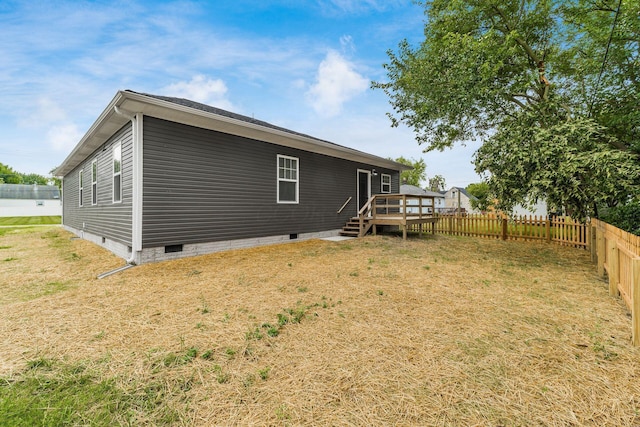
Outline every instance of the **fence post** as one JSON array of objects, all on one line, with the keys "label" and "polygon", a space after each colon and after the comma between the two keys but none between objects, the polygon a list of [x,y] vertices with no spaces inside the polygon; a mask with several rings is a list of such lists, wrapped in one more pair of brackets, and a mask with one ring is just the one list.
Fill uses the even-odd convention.
[{"label": "fence post", "polygon": [[631,306],[632,318],[632,341],[634,346],[640,346],[640,258],[633,258],[631,261],[631,286],[632,302]]},{"label": "fence post", "polygon": [[619,294],[618,290],[619,276],[619,254],[617,246],[617,242],[615,240],[611,240],[610,245],[608,261],[609,288],[609,294],[612,296],[618,296]]},{"label": "fence post", "polygon": [[605,275],[605,271],[604,264],[606,257],[606,243],[604,231],[600,225],[597,229],[597,267],[598,275],[603,279]]},{"label": "fence post", "polygon": [[551,222],[553,217],[549,216],[547,216],[547,220],[545,222],[545,227],[546,239],[549,244],[551,241]]},{"label": "fence post", "polygon": [[508,219],[504,218],[502,220],[502,240],[507,240],[507,220]]},{"label": "fence post", "polygon": [[595,225],[592,221],[589,224],[589,244],[591,256],[591,259],[592,263],[596,264],[597,262],[597,240],[596,236],[597,234],[597,230]]}]

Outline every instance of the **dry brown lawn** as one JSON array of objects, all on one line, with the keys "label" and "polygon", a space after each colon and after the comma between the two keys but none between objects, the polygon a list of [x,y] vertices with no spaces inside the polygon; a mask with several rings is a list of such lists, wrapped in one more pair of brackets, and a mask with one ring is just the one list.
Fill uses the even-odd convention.
[{"label": "dry brown lawn", "polygon": [[631,426],[640,424],[640,351],[630,345],[630,318],[620,300],[608,296],[606,283],[599,279],[586,251],[553,245],[438,236],[405,241],[393,236],[370,237],[344,242],[311,241],[234,251],[141,266],[98,280],[95,276],[123,264],[122,260],[86,241],[75,239],[60,228],[17,229],[0,236],[0,377],[19,378],[28,362],[41,358],[84,364],[128,394],[143,394],[157,400],[133,417],[134,425],[301,425],[362,426],[385,425],[420,426],[461,425],[496,426]]}]

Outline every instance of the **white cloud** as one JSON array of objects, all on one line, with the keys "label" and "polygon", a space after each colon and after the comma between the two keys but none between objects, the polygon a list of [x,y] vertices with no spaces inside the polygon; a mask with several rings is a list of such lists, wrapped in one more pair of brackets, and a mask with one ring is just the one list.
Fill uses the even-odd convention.
[{"label": "white cloud", "polygon": [[353,38],[349,35],[344,35],[340,37],[340,44],[343,52],[347,53],[351,53],[355,52],[355,45],[353,41]]},{"label": "white cloud", "polygon": [[183,81],[169,85],[163,89],[163,94],[170,96],[180,97],[210,105],[224,109],[233,110],[234,108],[232,104],[227,98],[227,87],[221,79],[212,79],[202,75],[196,75],[188,82]]},{"label": "white cloud", "polygon": [[359,14],[366,13],[370,11],[382,12],[390,8],[396,7],[404,4],[407,0],[319,0],[318,3],[322,11],[327,15],[346,14]]},{"label": "white cloud", "polygon": [[347,60],[335,51],[331,50],[327,54],[325,58],[319,65],[317,74],[316,81],[306,93],[307,99],[310,103],[316,112],[323,116],[330,117],[339,114],[343,104],[367,89],[369,84],[369,80],[361,75],[354,69],[354,65]]},{"label": "white cloud", "polygon": [[35,103],[35,105],[21,111],[22,115],[18,118],[18,125],[29,128],[40,128],[66,119],[67,115],[63,108],[49,98],[45,97],[39,97]]},{"label": "white cloud", "polygon": [[56,150],[61,151],[70,151],[79,141],[82,138],[83,134],[75,124],[69,123],[52,126],[47,133],[47,139],[50,146]]}]

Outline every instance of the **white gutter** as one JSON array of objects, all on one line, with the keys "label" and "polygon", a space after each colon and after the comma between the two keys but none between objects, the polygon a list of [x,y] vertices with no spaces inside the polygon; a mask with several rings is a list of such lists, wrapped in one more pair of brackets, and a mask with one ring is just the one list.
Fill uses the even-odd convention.
[{"label": "white gutter", "polygon": [[142,171],[143,165],[143,113],[131,113],[114,105],[114,112],[132,121],[132,168],[132,238],[131,236],[132,250],[131,257],[126,260],[127,264],[135,264],[139,263],[138,256],[142,250],[142,183],[143,175]]}]

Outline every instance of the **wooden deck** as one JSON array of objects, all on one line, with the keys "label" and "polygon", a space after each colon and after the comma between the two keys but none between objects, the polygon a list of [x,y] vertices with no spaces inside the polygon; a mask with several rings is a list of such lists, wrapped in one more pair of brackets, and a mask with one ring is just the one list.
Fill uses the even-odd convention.
[{"label": "wooden deck", "polygon": [[407,230],[409,226],[418,226],[419,234],[422,234],[424,224],[431,224],[430,229],[431,233],[435,233],[435,224],[439,219],[435,213],[435,202],[434,197],[430,196],[407,195],[397,194],[382,194],[372,196],[365,205],[359,212],[358,217],[352,220],[358,222],[358,237],[364,236],[369,229],[372,229],[373,234],[376,235],[378,226],[398,226],[402,231],[404,240],[407,236]]}]

